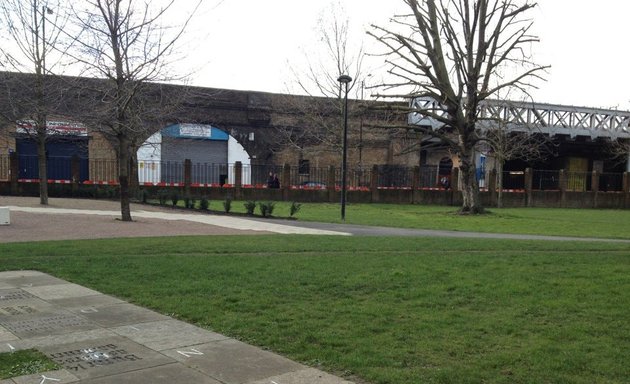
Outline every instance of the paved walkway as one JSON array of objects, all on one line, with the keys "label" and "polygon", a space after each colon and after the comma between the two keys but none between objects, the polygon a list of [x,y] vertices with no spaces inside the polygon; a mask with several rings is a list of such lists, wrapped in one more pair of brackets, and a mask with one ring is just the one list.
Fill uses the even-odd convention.
[{"label": "paved walkway", "polygon": [[[134,218],[141,218],[156,219],[170,221],[185,221],[198,223],[243,231],[260,231],[279,234],[298,234],[321,235],[349,235],[348,233],[332,231],[324,229],[302,227],[290,225],[290,221],[283,224],[279,224],[268,221],[259,221],[228,216],[220,216],[216,215],[193,213],[163,212],[150,212],[142,210],[137,210],[132,213]],[[120,216],[120,211],[75,209],[60,208],[8,206],[11,212],[20,212],[44,214],[71,215],[85,215],[115,217]]]},{"label": "paved walkway", "polygon": [[346,235],[344,231],[331,231],[324,228],[306,228],[294,226],[292,221],[269,220],[259,221],[243,218],[212,214],[192,212],[165,207],[131,204],[133,223],[120,221],[120,212],[119,203],[115,201],[99,200],[50,198],[48,206],[40,206],[39,198],[0,196],[0,206],[10,207],[11,226],[0,226],[0,242],[15,242],[132,237],[154,237],[200,235],[248,235],[277,233],[282,234]]},{"label": "paved walkway", "polygon": [[0,384],[51,384],[55,383],[108,384],[129,384],[136,383],[167,384],[180,383],[214,384],[352,384],[345,380],[227,337],[174,319],[46,274],[34,271],[17,271],[13,272],[0,272],[0,353],[32,348],[37,348],[64,368],[60,370],[5,380],[0,380]]}]

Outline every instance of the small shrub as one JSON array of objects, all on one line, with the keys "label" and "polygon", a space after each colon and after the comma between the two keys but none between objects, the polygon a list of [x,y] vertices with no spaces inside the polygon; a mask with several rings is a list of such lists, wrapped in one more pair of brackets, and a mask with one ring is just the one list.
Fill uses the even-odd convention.
[{"label": "small shrub", "polygon": [[199,204],[199,209],[202,210],[208,210],[209,206],[209,201],[206,197],[202,197]]},{"label": "small shrub", "polygon": [[292,217],[300,211],[302,205],[300,203],[292,202],[291,206],[290,207],[290,217]]},{"label": "small shrub", "polygon": [[232,201],[229,197],[224,200],[223,205],[225,213],[229,213],[231,211],[231,207]]},{"label": "small shrub", "polygon": [[149,192],[145,189],[141,189],[139,193],[140,197],[139,199],[141,202],[146,204],[148,200],[149,194]]},{"label": "small shrub", "polygon": [[259,204],[259,208],[262,216],[267,217],[272,216],[273,211],[275,206],[275,202],[264,202]]},{"label": "small shrub", "polygon": [[171,199],[172,205],[173,207],[177,206],[178,203],[180,198],[178,193],[176,192],[178,191],[173,191],[171,194]]},{"label": "small shrub", "polygon": [[163,206],[165,206],[168,198],[168,194],[167,191],[161,190],[158,193],[159,204]]},{"label": "small shrub", "polygon": [[107,186],[105,186],[104,195],[105,198],[110,199],[115,198],[117,195],[117,187]]},{"label": "small shrub", "polygon": [[255,207],[256,209],[256,202],[254,201],[248,201],[244,203],[245,208],[248,215],[254,215]]}]

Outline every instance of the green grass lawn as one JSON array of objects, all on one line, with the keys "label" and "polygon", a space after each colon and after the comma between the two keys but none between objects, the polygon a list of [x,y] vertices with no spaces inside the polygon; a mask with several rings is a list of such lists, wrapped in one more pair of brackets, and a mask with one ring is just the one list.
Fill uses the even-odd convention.
[{"label": "green grass lawn", "polygon": [[[346,213],[346,222],[351,224],[428,229],[501,233],[589,237],[630,239],[630,210],[561,209],[535,208],[506,208],[502,209],[490,208],[488,215],[474,216],[466,216],[456,215],[458,207],[431,206],[402,204],[349,204]],[[335,223],[340,223],[340,205],[327,203],[304,203],[296,216],[300,221],[313,221]],[[276,202],[273,216],[289,217],[290,202]],[[245,213],[244,201],[233,201],[232,212]],[[210,206],[212,210],[223,211],[222,201],[213,200]]]},{"label": "green grass lawn", "polygon": [[39,351],[34,350],[23,350],[10,353],[0,353],[0,380],[14,377],[28,375],[53,370],[59,369],[60,367]]},{"label": "green grass lawn", "polygon": [[630,244],[410,238],[360,238],[293,236],[230,236],[50,242],[0,245],[0,270],[35,269],[123,298],[259,346],[266,347],[298,361],[375,384],[438,383],[628,383],[630,371]]}]

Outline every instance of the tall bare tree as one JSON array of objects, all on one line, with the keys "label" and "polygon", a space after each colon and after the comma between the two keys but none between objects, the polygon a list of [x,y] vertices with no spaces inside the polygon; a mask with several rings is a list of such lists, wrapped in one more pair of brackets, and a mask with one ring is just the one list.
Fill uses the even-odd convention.
[{"label": "tall bare tree", "polygon": [[160,112],[155,106],[160,104],[162,97],[159,87],[151,87],[153,93],[146,91],[149,83],[177,80],[173,75],[173,64],[178,58],[177,45],[200,2],[191,3],[193,7],[187,18],[177,27],[168,26],[166,18],[176,5],[175,0],[168,0],[156,3],[130,0],[87,0],[73,10],[73,18],[80,30],[76,45],[79,51],[73,56],[85,67],[85,74],[106,80],[93,83],[96,88],[87,92],[92,95],[97,94],[98,98],[92,100],[84,119],[101,132],[114,144],[118,158],[121,212],[122,221],[131,221],[130,200],[130,182],[135,151],[148,135],[147,115]]},{"label": "tall bare tree", "polygon": [[[279,149],[292,148],[301,151],[307,146],[318,146],[326,150],[341,153],[342,131],[339,119],[343,110],[343,100],[345,89],[337,79],[342,75],[348,75],[354,80],[349,85],[350,98],[359,98],[364,78],[363,68],[364,52],[361,44],[353,44],[350,29],[350,19],[346,16],[340,1],[329,5],[319,18],[317,28],[318,48],[315,55],[312,50],[305,52],[305,66],[292,69],[296,89],[289,89],[289,93],[300,93],[308,96],[303,98],[286,97],[283,103],[300,116],[295,121],[289,122],[276,131]],[[359,111],[356,103],[351,103],[350,116],[357,115]]]},{"label": "tall bare tree", "polygon": [[502,90],[517,89],[526,94],[533,79],[540,79],[545,67],[534,64],[526,52],[531,44],[539,40],[531,34],[532,21],[527,18],[528,13],[537,4],[524,0],[403,0],[410,10],[410,14],[395,16],[390,27],[375,26],[369,33],[386,47],[390,69],[391,80],[384,82],[381,96],[412,99],[422,97],[432,98],[439,105],[435,108],[407,109],[438,122],[432,127],[413,127],[443,140],[458,157],[462,186],[463,203],[461,213],[483,213],[484,209],[479,199],[479,189],[475,174],[475,149],[481,138],[477,124],[479,103],[494,96]]},{"label": "tall bare tree", "polygon": [[12,110],[3,112],[6,119],[15,123],[20,119],[28,120],[20,128],[23,134],[32,136],[37,145],[40,204],[48,205],[48,179],[46,149],[46,143],[49,136],[47,121],[52,107],[58,100],[58,87],[51,89],[46,80],[58,67],[64,55],[58,48],[62,36],[60,32],[64,27],[66,19],[59,11],[60,2],[55,0],[3,0],[0,5],[1,28],[4,32],[6,43],[0,49],[5,67],[10,71],[32,73],[33,77],[12,77],[12,82],[26,80],[19,86],[24,92],[8,95],[7,99],[12,106]]}]

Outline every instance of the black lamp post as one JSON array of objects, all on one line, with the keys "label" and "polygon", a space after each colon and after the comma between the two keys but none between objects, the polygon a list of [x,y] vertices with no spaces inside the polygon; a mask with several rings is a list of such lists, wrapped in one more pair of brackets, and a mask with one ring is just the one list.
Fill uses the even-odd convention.
[{"label": "black lamp post", "polygon": [[341,200],[341,217],[342,221],[345,221],[346,191],[347,187],[346,181],[347,179],[347,138],[348,116],[348,85],[352,80],[351,76],[346,75],[342,75],[337,79],[341,84],[345,84],[344,111],[344,120],[343,143],[342,166],[342,177]]}]

